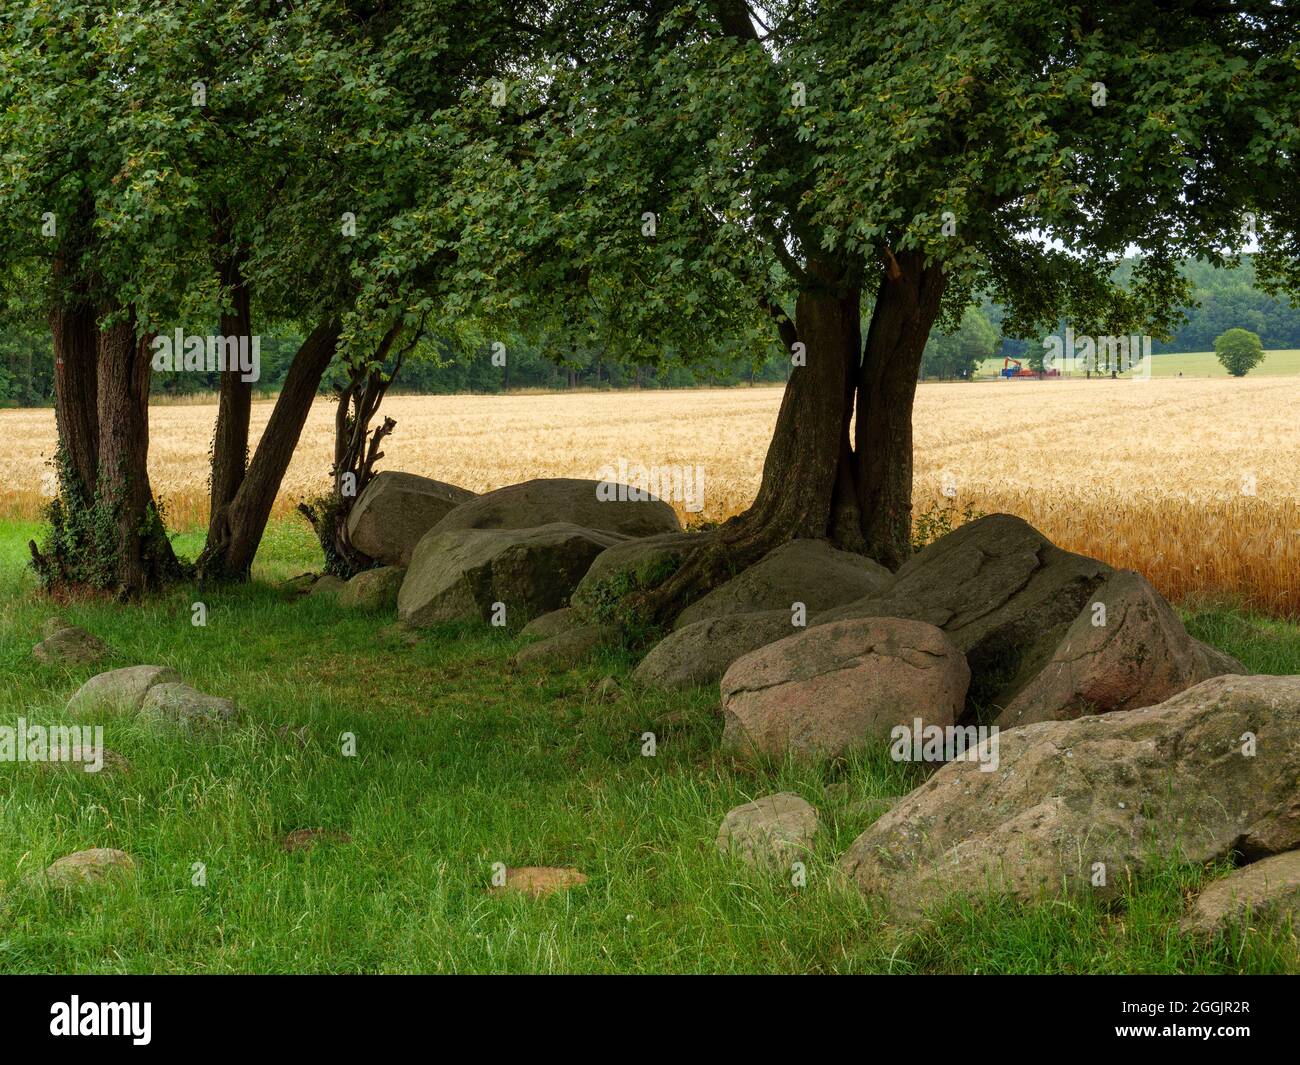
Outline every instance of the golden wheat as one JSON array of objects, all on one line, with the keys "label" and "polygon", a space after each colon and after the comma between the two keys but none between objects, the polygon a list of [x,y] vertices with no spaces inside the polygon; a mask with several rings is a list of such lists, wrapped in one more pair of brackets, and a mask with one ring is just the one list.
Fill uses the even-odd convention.
[{"label": "golden wheat", "polygon": [[[915,417],[917,511],[955,504],[1019,514],[1063,546],[1144,572],[1171,599],[1228,595],[1275,614],[1300,614],[1300,377],[1243,380],[1043,381],[921,385]],[[380,468],[408,470],[482,491],[534,477],[594,477],[621,458],[647,466],[705,468],[704,513],[682,517],[719,519],[740,511],[753,499],[781,393],[777,388],[702,391],[389,398],[384,411],[398,421]],[[154,406],[151,412],[150,476],[174,526],[191,529],[206,520],[206,456],[216,410],[212,404]],[[41,479],[56,439],[50,410],[0,412],[0,516],[33,519],[43,501]],[[313,410],[276,506],[279,513],[327,488],[332,441],[332,405],[320,399]],[[272,409],[270,402],[254,404],[254,436],[259,435]]]}]

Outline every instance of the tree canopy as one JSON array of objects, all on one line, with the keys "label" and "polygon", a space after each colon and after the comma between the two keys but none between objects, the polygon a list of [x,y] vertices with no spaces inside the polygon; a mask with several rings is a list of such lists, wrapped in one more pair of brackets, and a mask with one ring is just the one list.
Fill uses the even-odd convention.
[{"label": "tree canopy", "polygon": [[1260,338],[1254,333],[1242,328],[1234,328],[1224,333],[1215,340],[1214,349],[1219,361],[1233,377],[1243,377],[1263,360],[1264,356]]},{"label": "tree canopy", "polygon": [[[0,16],[0,213],[15,236],[0,253],[0,279],[53,323],[57,415],[76,494],[131,495],[116,532],[121,548],[152,505],[140,445],[147,444],[148,340],[180,322],[247,336],[259,322],[284,324],[304,338],[290,361],[271,426],[246,464],[249,382],[221,374],[206,574],[245,576],[283,470],[331,359],[343,357],[354,394],[372,396],[398,343],[511,343],[601,364],[617,357],[652,366],[787,360],[790,373],[757,500],[638,606],[658,618],[788,537],[819,536],[897,566],[910,552],[912,401],[931,332],[960,337],[973,299],[994,301],[1004,335],[1034,337],[1067,320],[1079,334],[1170,333],[1193,288],[1184,264],[1228,265],[1250,249],[1258,285],[1273,293],[1300,285],[1296,176],[1300,75],[1294,2],[1151,0],[1072,7],[1040,0],[920,0],[914,3],[711,0],[570,0],[502,5],[417,0],[397,6],[352,0],[113,5],[39,0]],[[344,414],[340,427],[365,432],[362,415]],[[96,410],[121,412],[121,424],[100,424]]]}]

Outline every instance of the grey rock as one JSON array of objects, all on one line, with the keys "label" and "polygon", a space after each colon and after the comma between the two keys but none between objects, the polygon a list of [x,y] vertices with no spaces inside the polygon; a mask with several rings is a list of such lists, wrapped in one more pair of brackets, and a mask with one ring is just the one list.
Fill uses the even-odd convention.
[{"label": "grey rock", "polygon": [[964,659],[943,631],[921,622],[889,618],[850,619],[811,629],[764,646],[736,660],[720,682],[724,719],[723,748],[744,754],[756,753],[776,758],[792,755],[803,762],[836,757],[874,742],[885,743],[896,726],[952,726],[961,710],[971,675]]},{"label": "grey rock", "polygon": [[966,657],[972,676],[964,720],[991,721],[1049,662],[1072,625],[1113,570],[1100,561],[1061,550],[1023,520],[1008,514],[994,514],[969,523],[935,541],[902,566],[886,594],[870,596],[813,616],[809,627],[847,618],[876,616],[918,620],[941,628]]},{"label": "grey rock", "polygon": [[359,573],[347,581],[339,595],[338,603],[342,607],[374,611],[395,609],[399,591],[407,570],[398,566],[385,566]]},{"label": "grey rock", "polygon": [[574,606],[589,612],[602,605],[608,605],[607,601],[616,589],[619,595],[657,582],[673,570],[687,551],[701,539],[697,533],[671,532],[616,543],[597,556],[573,593],[572,600]]},{"label": "grey rock", "polygon": [[858,837],[843,858],[842,867],[866,893],[888,900],[897,916],[909,922],[931,905],[957,895],[1003,891],[1022,901],[1084,891],[1108,898],[1155,860],[1214,861],[1238,853],[1251,861],[1300,847],[1300,676],[1218,676],[1155,706],[1022,726],[999,734],[998,767],[988,773],[974,760],[951,761]]},{"label": "grey rock", "polygon": [[615,535],[559,522],[534,528],[433,531],[420,541],[398,596],[398,619],[419,627],[453,621],[492,620],[495,602],[504,604],[506,624],[512,628],[563,606],[594,557],[616,540]]},{"label": "grey rock", "polygon": [[680,532],[680,524],[672,507],[662,501],[653,499],[633,501],[605,500],[598,494],[602,481],[558,478],[533,480],[484,494],[455,508],[430,529],[430,534],[460,530],[522,529],[558,523],[566,523],[627,537],[643,537],[665,532]]},{"label": "grey rock", "polygon": [[683,610],[673,625],[678,628],[703,620],[721,616],[783,610],[790,616],[793,603],[802,603],[808,616],[872,595],[882,595],[893,584],[894,576],[888,569],[860,555],[834,548],[825,540],[799,539],[784,544],[771,551],[758,561]]},{"label": "grey rock", "polygon": [[53,862],[45,871],[46,880],[54,886],[70,888],[103,884],[109,881],[125,879],[134,872],[135,864],[130,855],[121,850],[106,848],[94,848],[69,854]]},{"label": "grey rock", "polygon": [[787,870],[792,862],[807,857],[819,825],[816,809],[798,795],[784,792],[761,798],[734,808],[726,814],[717,835],[716,844],[721,852],[735,857],[755,867],[777,870]]},{"label": "grey rock", "polygon": [[1189,913],[1179,925],[1184,933],[1206,937],[1235,928],[1264,925],[1300,930],[1300,851],[1294,850],[1269,857],[1236,870],[1225,877],[1208,884],[1195,899]]},{"label": "grey rock", "polygon": [[101,673],[87,680],[70,699],[67,705],[68,716],[79,717],[95,713],[114,714],[130,714],[140,709],[149,690],[157,684],[181,682],[182,677],[170,667],[151,665],[138,665]]},{"label": "grey rock", "polygon": [[32,649],[33,656],[40,662],[50,665],[77,666],[96,664],[110,657],[112,652],[106,643],[85,629],[75,626],[57,629]]},{"label": "grey rock", "polygon": [[356,501],[348,515],[347,528],[350,541],[358,550],[386,566],[407,566],[421,537],[456,507],[475,498],[475,493],[454,485],[405,472],[385,470],[375,475]]},{"label": "grey rock", "polygon": [[312,585],[308,595],[314,597],[338,596],[344,590],[345,582],[334,574],[325,574],[318,578]]},{"label": "grey rock", "polygon": [[1128,570],[1112,574],[1096,589],[1044,667],[1021,688],[995,721],[1003,729],[1039,721],[1071,719],[1082,715],[1151,706],[1210,677],[1225,673],[1245,673],[1241,663],[1192,639],[1171,607],[1140,574]]},{"label": "grey rock", "polygon": [[520,666],[545,665],[556,667],[566,667],[589,661],[600,647],[613,643],[617,637],[616,631],[607,627],[598,625],[582,625],[530,644],[520,649],[514,657],[515,664]]},{"label": "grey rock", "polygon": [[230,699],[206,694],[182,683],[163,683],[153,685],[146,694],[141,709],[142,716],[192,729],[214,726],[233,721],[237,712],[236,704]]},{"label": "grey rock", "polygon": [[520,632],[521,637],[532,638],[549,638],[585,624],[577,609],[570,607],[564,607],[539,616],[528,622]]},{"label": "grey rock", "polygon": [[638,665],[633,675],[638,682],[649,686],[675,690],[718,683],[733,663],[750,652],[803,630],[792,626],[788,609],[709,618],[674,630],[652,648]]}]

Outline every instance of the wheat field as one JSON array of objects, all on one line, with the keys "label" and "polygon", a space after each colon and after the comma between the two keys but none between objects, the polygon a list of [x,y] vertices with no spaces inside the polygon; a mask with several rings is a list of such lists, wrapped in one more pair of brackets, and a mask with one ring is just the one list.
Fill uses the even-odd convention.
[{"label": "wheat field", "polygon": [[[1179,602],[1231,596],[1275,615],[1300,614],[1300,376],[1240,380],[1038,381],[920,385],[915,415],[917,511],[950,504],[1019,514],[1061,545],[1146,574],[1163,593]],[[662,467],[704,467],[703,513],[683,518],[719,519],[742,510],[753,497],[781,395],[779,387],[725,390],[389,398],[383,409],[398,421],[380,468],[408,470],[482,491],[535,477],[594,477],[620,461]],[[194,528],[206,518],[206,456],[215,418],[215,404],[156,405],[151,412],[150,474],[173,527]],[[0,411],[0,517],[36,518],[49,485],[47,461],[56,441],[51,410]],[[331,449],[332,404],[321,398],[312,412],[276,507],[288,514],[298,500],[326,490]],[[269,401],[254,406],[254,435],[259,434],[271,412]]]}]

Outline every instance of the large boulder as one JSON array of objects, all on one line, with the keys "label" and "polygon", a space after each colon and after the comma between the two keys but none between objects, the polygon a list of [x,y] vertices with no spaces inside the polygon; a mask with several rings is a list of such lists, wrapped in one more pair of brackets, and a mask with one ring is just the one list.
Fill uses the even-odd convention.
[{"label": "large boulder", "polygon": [[894,581],[893,574],[883,566],[860,555],[836,549],[825,540],[799,539],[781,545],[725,583],[715,588],[681,612],[673,627],[680,628],[708,618],[783,609],[789,613],[795,602],[803,603],[807,614],[824,611],[868,596],[883,594]]},{"label": "large boulder", "polygon": [[999,745],[996,770],[973,760],[951,761],[858,837],[843,858],[843,868],[865,892],[889,900],[897,915],[908,918],[953,895],[995,890],[1028,902],[1046,893],[1092,890],[1107,897],[1153,862],[1176,858],[1205,863],[1236,853],[1251,861],[1300,846],[1300,676],[1228,676],[1215,677],[1152,707],[1022,726],[985,740]]},{"label": "large boulder", "polygon": [[1278,926],[1290,925],[1293,930],[1300,931],[1300,850],[1294,850],[1255,862],[1207,885],[1196,898],[1189,913],[1180,924],[1181,931],[1189,934],[1207,936],[1248,925],[1268,924]]},{"label": "large boulder", "polygon": [[791,612],[787,609],[748,613],[706,619],[673,631],[651,649],[638,665],[633,675],[638,682],[654,687],[678,689],[717,684],[733,663],[752,651],[802,631],[792,625]]},{"label": "large boulder", "polygon": [[1151,706],[1214,675],[1246,672],[1240,663],[1192,639],[1171,607],[1139,573],[1121,570],[1108,578],[1094,592],[1041,671],[1019,691],[995,721],[1002,728],[1048,720],[1067,720],[1087,714]]},{"label": "large boulder", "polygon": [[872,595],[813,617],[811,625],[858,617],[895,617],[923,621],[943,629],[966,658],[972,674],[966,717],[990,721],[1046,666],[1072,625],[1113,570],[1100,561],[1061,550],[1023,520],[1007,514],[994,514],[969,523],[927,546],[899,569],[894,582],[883,595]]},{"label": "large boulder", "polygon": [[788,753],[804,760],[836,756],[874,741],[885,741],[897,725],[952,726],[962,709],[970,675],[964,658],[942,631],[923,622],[886,618],[843,620],[787,637],[742,657],[731,666],[721,681],[725,749],[782,757]]},{"label": "large boulder", "polygon": [[666,532],[681,532],[680,524],[671,506],[658,499],[634,500],[603,499],[602,481],[564,478],[534,480],[505,487],[478,497],[455,508],[430,529],[428,535],[460,530],[525,529],[557,523],[568,523],[589,529],[618,534],[622,537],[644,537]]},{"label": "large boulder", "polygon": [[698,533],[672,532],[617,543],[598,555],[572,595],[573,606],[588,612],[599,609],[631,591],[660,581],[676,567],[682,557],[699,538]]},{"label": "large boulder", "polygon": [[139,665],[112,670],[96,675],[85,682],[70,699],[67,705],[67,713],[74,718],[93,713],[128,714],[139,710],[149,690],[159,684],[180,682],[182,678],[177,672],[169,667],[153,665]]},{"label": "large boulder", "polygon": [[386,566],[407,566],[421,537],[454,508],[477,497],[475,493],[451,484],[400,471],[383,471],[376,475],[357,499],[347,518],[347,532],[353,546]]},{"label": "large boulder", "polygon": [[339,594],[338,602],[341,607],[375,611],[395,609],[400,588],[404,580],[406,569],[399,566],[384,566],[359,573],[348,580]]},{"label": "large boulder", "polygon": [[492,620],[496,603],[504,603],[506,624],[513,627],[565,605],[568,598],[594,558],[618,539],[616,535],[557,521],[537,528],[493,528],[431,532],[419,543],[398,595],[399,620],[420,627],[451,621]]}]

